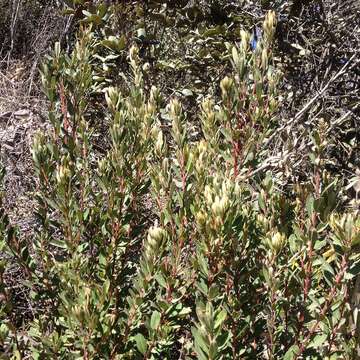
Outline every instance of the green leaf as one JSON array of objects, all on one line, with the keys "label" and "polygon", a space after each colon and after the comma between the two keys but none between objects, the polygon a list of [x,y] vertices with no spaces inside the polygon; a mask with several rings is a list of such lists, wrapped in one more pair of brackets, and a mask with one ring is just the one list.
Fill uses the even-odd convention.
[{"label": "green leaf", "polygon": [[152,314],[150,322],[150,325],[151,329],[156,330],[158,327],[160,323],[161,318],[161,314],[157,311],[154,311]]},{"label": "green leaf", "polygon": [[195,343],[201,350],[207,354],[209,353],[209,344],[205,343],[205,341],[203,337],[200,333],[197,328],[193,327],[192,328],[191,330],[195,341]]},{"label": "green leaf", "polygon": [[119,38],[114,36],[109,36],[109,37],[101,42],[102,45],[115,51],[120,52],[120,51],[125,49],[126,45],[126,38],[123,36]]},{"label": "green leaf", "polygon": [[306,201],[306,208],[309,216],[311,216],[314,210],[314,199],[312,195],[309,195]]},{"label": "green leaf", "polygon": [[214,283],[210,288],[208,292],[208,297],[210,302],[211,300],[216,298],[219,294],[219,290],[218,285],[217,287]]},{"label": "green leaf", "polygon": [[348,271],[348,273],[352,275],[353,277],[359,275],[360,273],[360,261],[359,261],[352,263]]},{"label": "green leaf", "polygon": [[106,279],[103,285],[103,292],[104,294],[108,294],[109,292],[110,287],[111,283],[110,285],[110,280],[108,279]]},{"label": "green leaf", "polygon": [[312,340],[308,346],[308,348],[314,348],[316,349],[322,346],[325,342],[328,336],[327,334],[318,334],[320,335],[316,335],[313,340]]},{"label": "green leaf", "polygon": [[327,241],[325,240],[317,240],[315,243],[314,248],[315,250],[319,250],[323,248],[327,243]]},{"label": "green leaf", "polygon": [[265,210],[266,210],[266,206],[263,195],[260,193],[258,197],[258,201],[260,209]]},{"label": "green leaf", "polygon": [[217,358],[218,352],[218,346],[216,342],[214,342],[210,344],[209,349],[209,357],[210,359],[214,359]]},{"label": "green leaf", "polygon": [[208,288],[206,284],[202,278],[200,281],[196,283],[197,288],[205,295],[208,295]]},{"label": "green leaf", "polygon": [[167,288],[167,284],[165,279],[163,275],[161,273],[157,273],[154,277],[158,283],[158,284],[164,288]]},{"label": "green leaf", "polygon": [[87,207],[83,214],[83,220],[86,221],[89,215],[90,211],[89,207],[88,209]]},{"label": "green leaf", "polygon": [[204,37],[212,37],[217,35],[224,34],[226,31],[224,26],[222,26],[218,25],[218,26],[211,28],[206,29],[201,35]]},{"label": "green leaf", "polygon": [[138,334],[134,336],[135,342],[136,342],[136,346],[139,352],[144,355],[146,353],[147,349],[147,341],[143,335],[139,333]]},{"label": "green leaf", "polygon": [[296,345],[292,345],[294,346],[291,346],[284,356],[283,359],[284,360],[292,360],[294,359],[296,354],[298,353],[299,349],[300,348]]},{"label": "green leaf", "polygon": [[265,267],[263,267],[262,272],[263,275],[266,282],[267,283],[271,282],[270,281],[269,273],[267,268]]},{"label": "green leaf", "polygon": [[[226,348],[230,342],[231,338],[231,334],[228,330],[228,332],[224,332],[219,336],[217,337],[216,341],[219,348],[221,350],[224,348]],[[242,349],[238,355],[240,355],[245,352],[245,349]]]},{"label": "green leaf", "polygon": [[199,346],[198,344],[195,344],[195,347],[194,347],[198,357],[196,357],[200,360],[207,360],[209,359],[208,356],[205,355],[203,351]]},{"label": "green leaf", "polygon": [[221,326],[225,320],[227,316],[227,314],[225,310],[221,310],[217,316],[216,317],[215,324],[215,328],[217,328]]},{"label": "green leaf", "polygon": [[56,239],[52,239],[50,243],[52,245],[59,248],[63,249],[67,249],[67,246],[65,242],[61,240]]},{"label": "green leaf", "polygon": [[185,307],[181,309],[178,314],[179,317],[184,316],[185,316],[191,313],[192,311],[190,307]]}]

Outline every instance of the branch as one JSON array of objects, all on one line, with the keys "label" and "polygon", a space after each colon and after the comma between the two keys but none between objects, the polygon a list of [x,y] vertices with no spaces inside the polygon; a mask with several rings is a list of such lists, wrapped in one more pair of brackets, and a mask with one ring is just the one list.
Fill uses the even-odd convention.
[{"label": "branch", "polygon": [[[345,71],[354,58],[356,57],[357,53],[354,53],[347,63],[340,69],[338,73],[335,74],[317,94],[305,104],[305,106],[292,118],[274,132],[268,139],[263,146],[267,147],[277,135],[287,128],[290,130],[306,113],[315,101],[317,101],[326,91],[332,83],[345,73]],[[355,65],[359,62],[357,62],[353,65]]]},{"label": "branch", "polygon": [[[249,173],[245,175],[239,176],[239,179],[244,180],[257,174],[258,173],[271,167],[279,166],[282,163],[286,162],[288,158],[293,154],[289,151],[284,151],[279,154],[281,155],[273,156],[269,157],[262,162],[259,167]],[[350,115],[354,113],[354,112],[360,105],[359,103],[352,109],[347,111],[346,113],[333,123],[329,127],[326,132],[328,135],[332,129],[337,125],[341,125],[344,121],[348,119]],[[312,142],[311,140],[305,143],[303,143],[300,147],[294,148],[298,154],[307,147],[311,146]]]}]

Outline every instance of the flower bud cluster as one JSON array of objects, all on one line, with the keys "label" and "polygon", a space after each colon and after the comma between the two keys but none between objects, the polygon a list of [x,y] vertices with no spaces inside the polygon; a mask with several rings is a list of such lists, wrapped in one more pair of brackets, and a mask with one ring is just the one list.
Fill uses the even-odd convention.
[{"label": "flower bud cluster", "polygon": [[114,119],[113,124],[110,131],[114,143],[116,144],[120,144],[121,142],[122,136],[124,129],[124,122],[126,118],[126,112],[122,111],[117,111],[114,116]]},{"label": "flower bud cluster", "polygon": [[168,190],[171,186],[172,182],[172,174],[170,170],[170,165],[168,156],[162,159],[161,167],[156,168],[155,171],[154,177],[156,177],[159,188],[158,187],[158,192],[164,194],[164,191]]},{"label": "flower bud cluster", "polygon": [[[243,41],[239,50],[234,46],[232,50],[232,56],[234,67],[237,70],[236,79],[241,80],[243,79],[246,71],[246,60],[248,52],[248,44],[244,44]],[[246,41],[248,37],[246,35]]]},{"label": "flower bud cluster", "polygon": [[215,119],[215,114],[213,110],[214,104],[214,103],[213,99],[209,98],[206,98],[202,103],[201,105],[203,113],[211,123],[214,123]]},{"label": "flower bud cluster", "polygon": [[272,257],[278,255],[286,244],[287,239],[285,234],[281,233],[275,229],[273,230],[268,232],[266,237],[264,239],[264,243],[267,248],[268,248],[269,252],[269,256]]},{"label": "flower bud cluster", "polygon": [[267,48],[263,48],[261,54],[261,66],[263,70],[266,70],[268,67],[269,63],[268,50]]},{"label": "flower bud cluster", "polygon": [[37,164],[42,162],[41,160],[43,157],[43,155],[46,150],[44,134],[42,132],[38,132],[35,137],[34,140],[31,152],[32,154],[33,159],[36,165]]},{"label": "flower bud cluster", "polygon": [[241,48],[245,54],[249,51],[250,36],[249,32],[245,31],[246,30],[242,30],[240,31],[241,43]]},{"label": "flower bud cluster", "polygon": [[283,234],[279,232],[276,232],[272,235],[271,240],[271,245],[272,249],[276,254],[280,252],[285,244],[286,242],[286,236]]},{"label": "flower bud cluster", "polygon": [[234,83],[233,79],[232,79],[227,76],[225,78],[221,80],[220,85],[221,90],[223,99],[223,101],[230,99],[233,92],[234,87]]},{"label": "flower bud cluster", "polygon": [[139,55],[139,51],[138,47],[134,45],[130,49],[129,55],[130,59],[130,62],[133,67],[136,67],[140,60]]},{"label": "flower bud cluster", "polygon": [[156,116],[158,105],[159,101],[160,103],[161,97],[159,91],[155,86],[152,86],[150,92],[149,100],[148,101],[145,107],[145,116],[147,119],[147,125],[150,125],[154,122],[152,121]]},{"label": "flower bud cluster", "polygon": [[149,229],[147,239],[144,246],[144,252],[147,259],[151,259],[155,257],[159,254],[159,252],[167,237],[167,233],[164,229],[160,227],[154,226]]},{"label": "flower bud cluster", "polygon": [[107,159],[105,158],[103,158],[98,160],[98,168],[100,173],[103,174],[106,172],[107,168]]},{"label": "flower bud cluster", "polygon": [[197,160],[195,163],[195,169],[199,175],[203,175],[207,167],[208,151],[207,143],[203,140],[199,142],[197,148]]},{"label": "flower bud cluster", "polygon": [[274,11],[270,11],[266,13],[265,19],[263,24],[263,28],[266,41],[269,43],[273,40],[275,34],[277,22],[275,13]]},{"label": "flower bud cluster", "polygon": [[172,118],[178,117],[181,116],[182,108],[180,103],[178,99],[175,98],[171,100],[170,105],[170,114]]},{"label": "flower bud cluster", "polygon": [[153,132],[155,139],[155,154],[160,158],[162,157],[165,151],[164,138],[163,132],[162,131],[159,127],[155,127],[153,131]]},{"label": "flower bud cluster", "polygon": [[202,128],[206,139],[209,141],[214,138],[214,133],[215,135],[217,129],[216,126],[216,116],[214,110],[214,103],[212,99],[208,98],[206,98],[202,103],[201,108],[202,106],[201,122],[202,120]]},{"label": "flower bud cluster", "polygon": [[261,213],[257,214],[257,221],[262,227],[266,232],[269,229],[270,225],[270,221]]},{"label": "flower bud cluster", "polygon": [[[239,48],[233,48],[232,53],[233,60],[237,74],[236,75],[236,81],[243,81],[247,72],[249,71],[249,55],[251,55],[250,48],[250,44],[251,36],[249,32],[241,29],[240,33],[241,43]],[[260,44],[260,42],[257,43]]]},{"label": "flower bud cluster", "polygon": [[[221,185],[219,177],[214,177],[212,186],[206,185],[204,191],[204,198],[211,215],[212,222],[211,224],[214,230],[218,230],[224,223],[226,216],[226,214],[230,206],[230,195],[232,188],[232,183],[228,180],[224,180]],[[199,225],[203,225],[203,221],[201,220],[205,217],[202,214],[198,213],[197,217]]]},{"label": "flower bud cluster", "polygon": [[142,139],[142,141],[147,142],[149,137],[149,133],[151,130],[154,120],[156,116],[156,104],[153,103],[149,101],[140,107],[139,106],[137,113],[135,117],[137,124],[140,128],[139,134],[140,132]]},{"label": "flower bud cluster", "polygon": [[333,214],[330,216],[329,223],[332,230],[343,245],[344,247],[348,247],[355,246],[360,244],[360,219],[357,215],[350,213],[346,213],[341,216]]},{"label": "flower bud cluster", "polygon": [[207,221],[208,217],[206,213],[204,211],[200,210],[197,213],[196,211],[195,217],[196,223],[197,223],[200,230],[200,231],[204,229],[206,226]]},{"label": "flower bud cluster", "polygon": [[71,172],[68,166],[68,163],[67,158],[63,158],[60,165],[58,167],[56,173],[56,179],[58,184],[61,185],[67,184],[71,177]]},{"label": "flower bud cluster", "polygon": [[225,194],[223,197],[215,196],[215,199],[211,207],[212,213],[215,219],[215,228],[219,228],[224,222],[225,214],[229,206],[229,199]]},{"label": "flower bud cluster", "polygon": [[161,95],[160,91],[157,87],[153,86],[152,86],[150,90],[150,103],[151,103],[155,106],[157,104],[161,101]]},{"label": "flower bud cluster", "polygon": [[79,322],[82,323],[87,319],[88,315],[89,315],[88,310],[84,305],[79,305],[77,304],[73,306],[73,313]]},{"label": "flower bud cluster", "polygon": [[130,55],[129,53],[130,60],[130,64],[133,70],[134,76],[134,82],[137,87],[139,87],[141,85],[142,81],[142,75],[141,70],[139,65],[140,63],[139,51],[138,47],[134,46],[132,46],[130,50]]},{"label": "flower bud cluster", "polygon": [[181,120],[182,111],[182,107],[178,99],[172,99],[170,103],[169,108],[170,116],[172,120],[172,132],[174,139],[178,146],[181,146],[183,138],[183,130]]},{"label": "flower bud cluster", "polygon": [[118,109],[120,102],[120,94],[118,89],[114,87],[108,87],[105,92],[105,98],[109,109],[113,112],[114,112]]}]

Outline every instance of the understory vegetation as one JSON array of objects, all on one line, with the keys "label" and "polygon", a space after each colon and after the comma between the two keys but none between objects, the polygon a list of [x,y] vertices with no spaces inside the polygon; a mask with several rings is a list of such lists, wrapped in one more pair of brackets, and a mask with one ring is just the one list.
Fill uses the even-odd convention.
[{"label": "understory vegetation", "polygon": [[[42,47],[32,58],[39,70],[30,80],[44,92],[43,124],[32,137],[31,195],[34,199],[30,236],[23,233],[15,211],[10,211],[8,192],[11,185],[6,154],[1,152],[0,235],[0,359],[359,359],[360,323],[358,314],[360,299],[360,219],[358,215],[360,185],[359,158],[359,92],[360,8],[353,1],[340,8],[336,1],[101,1],[69,0],[49,3],[28,2],[28,14],[36,18],[46,10],[51,18]],[[2,69],[9,69],[9,59],[20,55],[22,47],[32,36],[16,41],[16,14],[0,22],[0,34],[12,28],[9,40],[4,43]],[[25,14],[21,0],[11,3],[17,14]]]}]

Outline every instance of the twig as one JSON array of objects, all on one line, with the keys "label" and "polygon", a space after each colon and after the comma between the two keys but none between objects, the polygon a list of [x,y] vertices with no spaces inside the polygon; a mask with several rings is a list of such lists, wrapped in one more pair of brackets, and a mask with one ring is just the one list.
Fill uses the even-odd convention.
[{"label": "twig", "polygon": [[[306,113],[309,108],[313,105],[315,101],[319,99],[329,87],[332,83],[345,73],[345,71],[354,58],[356,57],[357,53],[354,53],[347,63],[342,67],[312,99],[308,101],[304,107],[292,118],[274,132],[267,140],[264,144],[265,147],[268,147],[272,140],[281,132],[286,129],[290,130]],[[277,156],[273,156],[266,159],[261,163],[259,167],[245,175],[239,176],[239,178],[243,180],[253,176],[262,171],[272,166],[277,166],[287,160],[291,153],[287,151]],[[330,125],[326,132],[327,135],[334,127],[343,123],[358,108],[360,104],[357,104],[355,107],[348,111],[342,116],[337,120]],[[311,145],[312,141],[308,141],[295,150],[299,153],[307,147]],[[353,66],[357,64],[357,61]]]},{"label": "twig", "polygon": [[9,67],[12,52],[14,47],[14,43],[15,29],[17,18],[21,1],[22,0],[18,0],[17,2],[15,11],[13,12],[11,25],[10,32],[10,36],[11,42],[10,49],[8,53],[8,55],[7,66]]},{"label": "twig", "polygon": [[305,106],[292,118],[274,132],[268,139],[263,146],[267,147],[277,135],[287,128],[290,130],[306,113],[315,101],[316,101],[322,96],[332,83],[345,73],[345,71],[354,58],[356,57],[357,53],[354,53],[347,63],[335,74],[317,94],[305,104]]},{"label": "twig", "polygon": [[[261,163],[259,167],[249,173],[245,175],[239,176],[239,179],[244,180],[255,175],[260,172],[267,169],[272,166],[279,166],[279,164],[284,162],[290,157],[292,153],[288,151],[285,151],[281,154],[276,156],[272,156],[266,159]],[[340,118],[330,125],[326,132],[327,135],[334,127],[334,126],[342,124],[360,105],[356,105],[353,109],[349,110]],[[309,142],[303,143],[300,147],[296,148],[296,152],[299,153],[307,147],[309,147],[312,143],[311,139]]]}]

